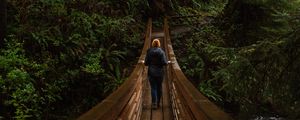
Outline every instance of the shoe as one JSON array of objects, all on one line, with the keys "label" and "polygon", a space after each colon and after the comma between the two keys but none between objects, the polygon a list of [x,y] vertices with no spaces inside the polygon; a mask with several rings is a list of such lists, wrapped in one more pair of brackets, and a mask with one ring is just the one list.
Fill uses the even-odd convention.
[{"label": "shoe", "polygon": [[155,103],[152,104],[152,109],[157,109],[157,104]]}]

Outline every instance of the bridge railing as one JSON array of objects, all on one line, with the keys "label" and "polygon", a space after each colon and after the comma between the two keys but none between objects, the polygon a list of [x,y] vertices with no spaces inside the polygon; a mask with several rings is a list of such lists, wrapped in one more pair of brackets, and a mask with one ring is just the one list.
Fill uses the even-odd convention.
[{"label": "bridge railing", "polygon": [[110,120],[123,118],[124,119],[132,120],[139,119],[141,115],[142,107],[142,80],[147,76],[146,73],[146,67],[142,64],[141,63],[145,58],[147,50],[150,46],[152,29],[152,19],[148,19],[147,27],[145,39],[144,46],[140,57],[138,63],[128,79],[115,91],[109,96],[100,103],[95,106],[91,109],[79,117],[78,120]]},{"label": "bridge railing", "polygon": [[173,114],[175,119],[186,119],[209,120],[231,120],[232,118],[227,114],[220,109],[213,103],[196,89],[192,84],[186,77],[182,71],[181,70],[179,65],[177,61],[172,47],[168,22],[167,18],[165,18],[164,21],[164,28],[165,38],[164,38],[166,43],[165,50],[167,54],[168,58],[172,63],[171,65],[168,65],[167,70],[167,76],[169,80],[169,85],[170,96],[172,104],[173,110]]}]

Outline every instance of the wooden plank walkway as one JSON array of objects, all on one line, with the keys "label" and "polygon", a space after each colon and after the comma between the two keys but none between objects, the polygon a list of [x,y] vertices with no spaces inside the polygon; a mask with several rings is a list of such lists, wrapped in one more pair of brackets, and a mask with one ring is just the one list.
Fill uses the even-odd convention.
[{"label": "wooden plank walkway", "polygon": [[171,120],[173,119],[172,116],[171,101],[170,103],[168,87],[167,85],[168,81],[167,79],[164,79],[162,86],[163,90],[162,93],[163,91],[162,99],[160,104],[161,106],[157,109],[152,109],[151,106],[151,90],[148,79],[144,79],[143,82],[144,87],[143,94],[143,104],[142,115],[141,119],[144,120]]}]

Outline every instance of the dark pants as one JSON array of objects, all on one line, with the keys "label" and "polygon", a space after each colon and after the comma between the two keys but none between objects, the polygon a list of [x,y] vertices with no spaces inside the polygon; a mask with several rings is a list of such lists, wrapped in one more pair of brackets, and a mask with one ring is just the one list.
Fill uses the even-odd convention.
[{"label": "dark pants", "polygon": [[149,80],[151,88],[151,94],[152,100],[152,104],[156,103],[159,104],[160,102],[161,97],[162,93],[162,88],[163,76],[157,77],[149,76]]}]

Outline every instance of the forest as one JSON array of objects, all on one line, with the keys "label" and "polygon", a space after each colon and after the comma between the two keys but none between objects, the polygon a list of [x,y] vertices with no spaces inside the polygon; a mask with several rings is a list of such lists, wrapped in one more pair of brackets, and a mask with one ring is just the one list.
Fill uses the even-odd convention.
[{"label": "forest", "polygon": [[[181,68],[194,85],[201,92],[235,119],[239,120],[263,120],[268,119],[291,120],[300,119],[300,31],[300,0],[160,0],[163,5],[159,7],[151,5],[151,0],[0,0],[0,120],[12,119],[21,120],[41,120],[74,119],[94,106],[118,88],[128,77],[137,61],[142,48],[146,23],[150,16],[154,17],[154,24],[160,25],[164,16],[172,16],[200,15],[198,17],[186,18],[180,23],[191,30],[171,37],[177,59]],[[176,27],[176,21],[170,20],[170,29]]]}]

